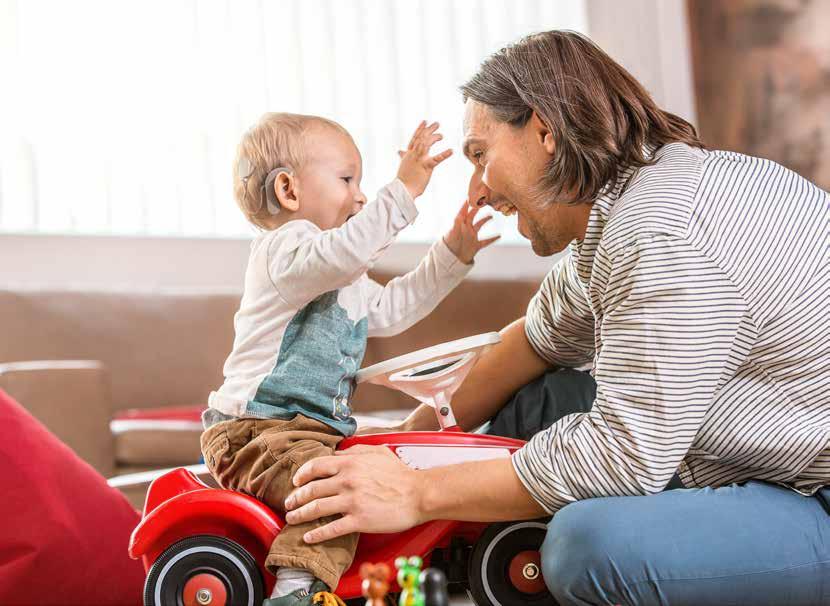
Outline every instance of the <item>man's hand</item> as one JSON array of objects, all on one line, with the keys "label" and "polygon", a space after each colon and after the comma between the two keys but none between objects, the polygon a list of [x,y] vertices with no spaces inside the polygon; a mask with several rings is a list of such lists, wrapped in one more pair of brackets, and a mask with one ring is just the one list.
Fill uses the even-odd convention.
[{"label": "man's hand", "polygon": [[292,525],[342,513],[340,518],[305,534],[303,539],[308,543],[317,543],[355,532],[387,533],[403,531],[421,523],[419,512],[419,500],[421,493],[416,472],[411,469],[386,447],[358,445],[334,455],[311,460],[302,466],[294,475],[294,485],[298,486],[286,500],[285,507],[288,512],[285,520]]},{"label": "man's hand", "polygon": [[[321,527],[307,532],[303,539],[308,543],[317,543],[355,532],[384,533],[400,532],[435,519],[486,522],[537,518],[545,513],[523,486],[514,469],[510,457],[451,465],[416,471],[410,468],[386,447],[358,445],[330,456],[314,459],[304,464],[294,475],[295,489],[285,502],[288,524],[298,524],[329,516],[341,516]],[[470,478],[483,478],[487,481],[470,481]]]},{"label": "man's hand", "polygon": [[414,133],[406,150],[398,152],[401,160],[397,176],[406,187],[413,199],[421,195],[428,184],[434,168],[453,154],[451,149],[446,150],[434,156],[430,156],[430,147],[443,138],[441,134],[436,132],[439,126],[437,122],[428,125],[423,120]]},{"label": "man's hand", "polygon": [[463,263],[469,265],[480,250],[492,244],[499,239],[499,235],[479,240],[479,232],[486,223],[492,219],[492,215],[485,216],[477,221],[475,219],[481,207],[471,207],[466,200],[456,215],[453,226],[444,237],[444,241],[457,258]]}]

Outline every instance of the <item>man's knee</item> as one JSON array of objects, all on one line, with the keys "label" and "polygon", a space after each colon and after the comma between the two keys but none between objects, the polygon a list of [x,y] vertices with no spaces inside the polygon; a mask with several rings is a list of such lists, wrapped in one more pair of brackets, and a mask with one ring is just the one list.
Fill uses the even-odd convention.
[{"label": "man's knee", "polygon": [[568,414],[587,412],[591,408],[596,394],[596,384],[590,374],[572,369],[560,369],[545,374],[521,388],[493,419],[487,433],[512,437],[527,440]]},{"label": "man's knee", "polygon": [[549,589],[561,605],[605,604],[619,603],[613,587],[616,583],[611,580],[619,574],[624,554],[631,546],[628,539],[620,529],[620,520],[615,519],[604,499],[592,499],[571,504],[559,511],[551,520],[541,552],[543,575]]}]

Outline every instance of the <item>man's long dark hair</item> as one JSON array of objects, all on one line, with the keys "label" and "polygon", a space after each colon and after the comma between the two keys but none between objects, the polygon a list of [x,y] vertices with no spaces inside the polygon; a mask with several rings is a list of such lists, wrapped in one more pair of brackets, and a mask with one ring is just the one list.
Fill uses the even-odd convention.
[{"label": "man's long dark hair", "polygon": [[683,119],[659,108],[645,89],[637,80],[588,38],[576,32],[555,30],[528,36],[488,57],[478,71],[461,89],[465,102],[469,98],[488,107],[496,119],[516,127],[525,126],[534,111],[552,132],[556,148],[538,187],[539,197],[549,201],[592,202],[607,188],[614,185],[623,166],[640,167],[651,163],[649,151],[672,142],[682,142],[695,147],[704,147],[692,125]]}]

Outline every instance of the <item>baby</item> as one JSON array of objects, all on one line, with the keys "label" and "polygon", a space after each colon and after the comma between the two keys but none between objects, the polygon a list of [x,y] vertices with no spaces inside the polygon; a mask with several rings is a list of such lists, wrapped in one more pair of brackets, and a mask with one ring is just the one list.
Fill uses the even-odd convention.
[{"label": "baby", "polygon": [[[263,230],[252,243],[240,308],[234,318],[235,338],[232,351],[224,366],[225,383],[210,395],[201,443],[206,464],[222,487],[248,493],[283,514],[295,471],[309,459],[332,454],[338,442],[356,431],[350,405],[355,376],[364,356],[367,337],[399,334],[429,313],[466,275],[477,252],[497,238],[479,240],[478,232],[489,217],[474,222],[476,211],[464,203],[451,230],[434,244],[415,270],[382,286],[365,275],[375,259],[419,213],[414,201],[423,193],[436,166],[451,155],[450,149],[432,157],[429,150],[441,137],[435,124],[421,123],[401,157],[397,178],[379,191],[377,199],[369,204],[361,189],[362,157],[346,129],[325,118],[270,112],[244,135],[238,149],[234,175],[234,196],[248,220]],[[302,541],[304,533],[333,519],[285,527],[274,540],[264,564],[278,578],[267,606],[305,605],[326,599],[352,561],[358,536],[352,535],[311,546]]]}]

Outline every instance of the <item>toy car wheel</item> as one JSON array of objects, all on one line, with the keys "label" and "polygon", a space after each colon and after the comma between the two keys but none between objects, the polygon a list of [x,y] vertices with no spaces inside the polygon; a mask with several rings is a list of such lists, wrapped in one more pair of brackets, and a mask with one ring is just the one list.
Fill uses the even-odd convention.
[{"label": "toy car wheel", "polygon": [[202,535],[184,539],[167,548],[150,568],[145,584],[144,606],[260,606],[264,598],[263,580],[260,571],[251,555],[237,543],[223,537]]},{"label": "toy car wheel", "polygon": [[540,549],[548,528],[544,521],[527,521],[492,524],[484,531],[473,549],[469,564],[469,588],[471,596],[478,606],[556,606],[556,602],[548,590],[542,577],[540,558]]}]

